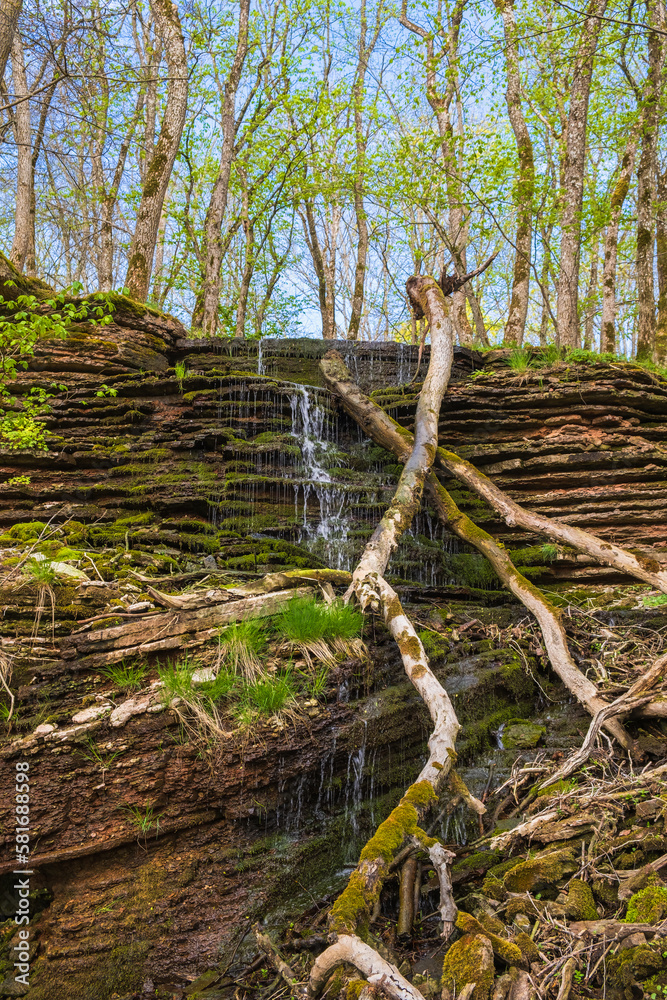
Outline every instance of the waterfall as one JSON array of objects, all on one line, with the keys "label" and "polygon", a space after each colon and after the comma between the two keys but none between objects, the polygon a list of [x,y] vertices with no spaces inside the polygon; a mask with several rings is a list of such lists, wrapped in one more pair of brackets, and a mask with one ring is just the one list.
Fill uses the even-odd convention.
[{"label": "waterfall", "polygon": [[[320,400],[316,389],[295,385],[290,397],[292,420],[292,434],[300,445],[305,477],[301,487],[303,492],[303,526],[302,545],[320,556],[329,567],[337,569],[347,569],[350,559],[348,549],[349,520],[345,515],[347,492],[335,483],[324,464],[335,443],[331,438],[333,430],[327,409]],[[319,517],[315,522],[310,518],[309,501],[312,494],[316,497],[319,507]],[[299,484],[295,482],[295,514],[298,510]]]}]

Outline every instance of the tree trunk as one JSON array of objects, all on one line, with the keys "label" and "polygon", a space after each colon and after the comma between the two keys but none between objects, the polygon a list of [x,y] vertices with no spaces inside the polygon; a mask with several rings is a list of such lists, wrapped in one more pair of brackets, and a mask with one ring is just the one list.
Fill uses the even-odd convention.
[{"label": "tree trunk", "polygon": [[615,328],[616,306],[616,279],[618,236],[621,213],[633,173],[638,140],[638,124],[631,133],[622,156],[619,173],[611,195],[610,204],[610,215],[605,237],[602,294],[602,307],[600,349],[601,353],[616,353],[616,332]]},{"label": "tree trunk", "polygon": [[496,0],[496,4],[502,15],[505,35],[507,84],[506,99],[510,121],[515,137],[519,162],[519,172],[515,193],[515,201],[518,216],[515,243],[515,257],[512,290],[509,312],[504,331],[504,344],[522,346],[528,309],[531,254],[532,244],[532,221],[535,178],[533,146],[522,109],[517,28],[514,13],[514,0]]},{"label": "tree trunk", "polygon": [[310,252],[318,283],[318,294],[322,324],[322,333],[323,339],[336,339],[334,275],[332,265],[332,250],[335,254],[335,248],[330,249],[328,261],[325,261],[317,230],[312,199],[306,199],[304,201],[305,217],[301,215],[306,243]]},{"label": "tree trunk", "polygon": [[244,267],[240,286],[237,306],[235,330],[235,337],[244,338],[249,289],[254,271],[255,242],[253,221],[250,217],[249,212],[248,190],[246,178],[243,176],[243,199],[242,218],[245,240],[245,256]]},{"label": "tree trunk", "polygon": [[[651,29],[648,33],[648,72],[646,82],[640,138],[640,153],[637,174],[637,233],[636,272],[638,305],[637,318],[637,340],[636,355],[638,360],[652,360],[655,344],[656,325],[654,283],[655,234],[653,210],[656,197],[656,184],[659,108],[663,55],[662,37]],[[658,0],[646,0],[647,16],[652,27],[658,20]]]},{"label": "tree trunk", "polygon": [[22,0],[0,0],[0,81],[3,81],[7,63],[12,47],[22,7]]},{"label": "tree trunk", "polygon": [[17,149],[17,180],[14,236],[9,260],[22,272],[32,244],[31,235],[33,179],[32,155],[31,116],[23,48],[20,33],[15,31],[11,53],[14,94],[17,99],[26,98],[16,105],[14,116],[14,130]]},{"label": "tree trunk", "polygon": [[663,367],[667,364],[667,170],[658,173],[657,180],[656,235],[658,289],[657,319],[655,341],[655,361],[658,366]]},{"label": "tree trunk", "polygon": [[598,238],[597,234],[593,244],[588,286],[585,303],[584,340],[583,346],[585,350],[592,350],[594,334],[594,324],[596,300],[598,281]]},{"label": "tree trunk", "polygon": [[236,121],[235,117],[236,97],[243,67],[248,50],[248,32],[250,0],[240,0],[240,7],[237,45],[233,62],[225,86],[222,114],[222,146],[217,175],[213,186],[204,224],[204,242],[205,265],[203,280],[192,318],[193,326],[201,329],[204,336],[215,336],[218,325],[218,314],[222,275],[223,248],[222,225],[227,206],[228,192],[234,152],[234,142],[236,134]]},{"label": "tree trunk", "polygon": [[146,174],[134,234],[130,248],[127,272],[125,282],[131,297],[143,302],[147,299],[159,223],[166,193],[185,122],[188,88],[187,63],[182,29],[177,9],[172,0],[151,0],[151,9],[164,44],[169,76],[166,106],[158,140]]},{"label": "tree trunk", "polygon": [[586,148],[588,106],[595,53],[607,0],[590,0],[575,51],[577,55],[573,71],[567,127],[561,203],[561,216],[560,273],[558,285],[557,316],[557,342],[559,346],[575,348],[580,346],[578,310],[578,292],[582,213]]}]

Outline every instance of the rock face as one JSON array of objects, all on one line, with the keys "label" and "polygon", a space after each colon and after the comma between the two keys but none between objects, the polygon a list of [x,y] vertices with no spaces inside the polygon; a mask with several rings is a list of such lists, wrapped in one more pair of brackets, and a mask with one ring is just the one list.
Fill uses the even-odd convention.
[{"label": "rock face", "polygon": [[[217,585],[287,567],[350,566],[394,489],[398,471],[390,455],[369,445],[322,388],[317,362],[330,344],[312,342],[194,342],[176,321],[118,299],[112,326],[42,344],[17,388],[62,381],[68,388],[53,399],[48,453],[0,455],[3,653],[14,657],[12,683],[22,710],[0,752],[1,787],[13,787],[16,761],[28,761],[31,777],[33,968],[30,996],[36,1000],[174,995],[211,967],[224,987],[226,962],[250,923],[294,899],[294,878],[322,896],[335,890],[374,819],[398,797],[419,769],[428,722],[379,627],[372,627],[370,667],[343,663],[321,704],[311,701],[307,721],[267,721],[252,738],[240,727],[214,755],[182,729],[175,711],[159,703],[156,656],[145,656],[147,672],[139,690],[124,687],[85,656],[86,629],[104,632],[159,609],[148,586],[182,586],[212,574]],[[667,389],[661,380],[633,366],[570,366],[515,376],[496,357],[460,350],[441,418],[441,442],[471,459],[516,498],[635,547],[664,544],[665,456],[662,445]],[[404,597],[421,602],[418,615],[429,654],[463,721],[461,760],[478,765],[469,782],[481,792],[488,780],[488,754],[503,764],[502,726],[525,719],[548,748],[576,744],[582,717],[570,706],[533,720],[534,689],[525,664],[558,704],[564,694],[545,673],[541,651],[477,555],[465,551],[424,512],[394,558],[392,570]],[[408,427],[414,417],[416,347],[340,343],[353,375]],[[481,503],[454,484],[451,491],[471,516],[502,539],[534,577],[556,583],[615,581],[614,574],[506,527]],[[0,981],[12,979],[9,958],[16,936],[10,832],[3,843]],[[38,562],[31,582],[11,562],[32,552],[79,571],[40,583]],[[511,643],[490,640],[483,625],[489,622],[512,633]],[[464,829],[458,816],[440,832],[450,841]],[[14,829],[10,802],[0,805],[4,832]],[[116,395],[96,395],[102,382]]]}]

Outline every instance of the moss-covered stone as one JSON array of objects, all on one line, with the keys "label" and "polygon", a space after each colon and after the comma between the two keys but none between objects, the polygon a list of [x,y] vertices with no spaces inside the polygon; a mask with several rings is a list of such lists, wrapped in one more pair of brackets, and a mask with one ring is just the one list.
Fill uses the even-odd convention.
[{"label": "moss-covered stone", "polygon": [[567,916],[574,920],[597,920],[599,916],[595,904],[592,891],[588,884],[579,879],[575,879],[570,882],[568,889],[568,896],[565,905],[565,911]]},{"label": "moss-covered stone", "polygon": [[573,859],[572,850],[568,848],[562,848],[519,863],[504,876],[504,887],[511,892],[529,892],[534,893],[555,885],[566,875],[576,870],[577,866]]},{"label": "moss-covered stone", "polygon": [[656,924],[667,917],[667,887],[661,884],[650,884],[633,895],[629,900],[625,920],[629,922]]},{"label": "moss-covered stone", "polygon": [[489,1000],[493,984],[494,974],[493,951],[487,936],[471,934],[465,934],[454,943],[445,956],[441,984],[443,989],[442,1000],[448,1000],[459,994],[465,985],[476,983],[471,1000]]},{"label": "moss-covered stone", "polygon": [[489,940],[494,954],[508,965],[522,966],[525,964],[521,950],[517,945],[495,933],[486,929],[479,921],[469,914],[459,911],[456,922],[456,927],[468,936],[484,936]]},{"label": "moss-covered stone", "polygon": [[518,748],[525,749],[535,747],[546,735],[546,727],[538,725],[527,720],[518,719],[516,720],[510,720],[503,731],[502,736],[503,746],[508,749]]},{"label": "moss-covered stone", "polygon": [[540,963],[542,960],[537,946],[528,933],[519,930],[513,937],[513,942],[520,950],[522,954],[525,967],[530,968],[531,964],[535,962]]},{"label": "moss-covered stone", "polygon": [[644,995],[640,983],[667,968],[667,961],[662,955],[662,947],[642,944],[635,947],[622,950],[606,958],[607,1000],[635,1000],[636,997]]}]

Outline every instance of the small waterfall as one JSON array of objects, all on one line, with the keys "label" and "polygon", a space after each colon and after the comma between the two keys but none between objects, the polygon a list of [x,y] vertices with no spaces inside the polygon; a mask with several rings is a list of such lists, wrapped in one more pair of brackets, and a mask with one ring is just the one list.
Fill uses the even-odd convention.
[{"label": "small waterfall", "polygon": [[[344,510],[348,493],[335,484],[324,463],[335,442],[332,438],[334,434],[327,408],[323,404],[316,389],[295,385],[290,397],[292,420],[292,434],[300,445],[305,475],[304,483],[294,483],[295,513],[298,517],[299,493],[303,492],[303,530],[302,543],[308,549],[317,553],[332,568],[347,569],[350,558],[347,549],[349,526]],[[309,498],[315,496],[319,505],[319,518],[314,524],[309,515]]]},{"label": "small waterfall", "polygon": [[367,735],[367,720],[364,719],[361,745],[349,755],[346,782],[345,817],[346,824],[349,821],[353,839],[358,834],[359,824],[359,814],[362,802],[364,768],[366,759]]}]

